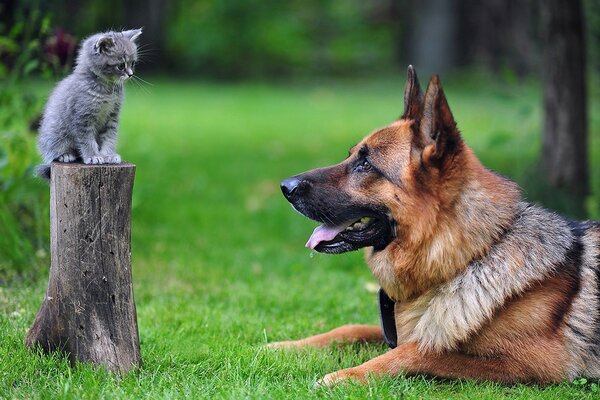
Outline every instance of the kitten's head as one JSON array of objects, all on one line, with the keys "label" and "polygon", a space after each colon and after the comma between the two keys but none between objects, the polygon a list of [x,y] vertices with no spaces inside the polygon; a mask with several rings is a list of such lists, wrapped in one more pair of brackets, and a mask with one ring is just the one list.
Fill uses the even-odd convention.
[{"label": "kitten's head", "polygon": [[76,70],[89,70],[106,82],[112,84],[121,83],[133,76],[134,72],[135,64],[137,60],[137,46],[135,42],[142,32],[141,28],[119,32],[108,32],[95,34],[84,41],[79,52]]}]

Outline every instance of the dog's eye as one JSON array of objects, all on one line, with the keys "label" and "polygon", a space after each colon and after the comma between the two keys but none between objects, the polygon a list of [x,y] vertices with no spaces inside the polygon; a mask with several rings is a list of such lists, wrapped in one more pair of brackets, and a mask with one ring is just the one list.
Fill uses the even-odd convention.
[{"label": "dog's eye", "polygon": [[355,166],[354,171],[359,172],[365,172],[370,171],[372,167],[370,163],[366,160],[364,160],[360,163]]}]

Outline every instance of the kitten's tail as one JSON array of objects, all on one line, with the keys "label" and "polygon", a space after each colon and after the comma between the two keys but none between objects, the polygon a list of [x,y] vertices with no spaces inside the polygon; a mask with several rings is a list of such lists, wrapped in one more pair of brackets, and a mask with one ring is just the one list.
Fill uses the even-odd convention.
[{"label": "kitten's tail", "polygon": [[35,175],[40,178],[47,180],[49,183],[51,174],[51,169],[50,164],[41,164],[36,167],[35,171]]}]

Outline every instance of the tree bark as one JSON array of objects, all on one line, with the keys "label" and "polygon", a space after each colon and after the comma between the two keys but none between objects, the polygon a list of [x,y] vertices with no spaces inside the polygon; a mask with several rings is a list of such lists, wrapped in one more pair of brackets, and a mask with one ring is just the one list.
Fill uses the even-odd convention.
[{"label": "tree bark", "polygon": [[457,14],[456,9],[450,1],[440,0],[423,0],[410,5],[413,11],[411,24],[413,24],[409,50],[413,64],[426,76],[436,73],[440,74],[450,70],[456,65],[457,42]]},{"label": "tree bark", "polygon": [[103,165],[94,166],[78,164],[52,163],[51,175],[50,223],[51,227],[51,262],[49,282],[45,299],[26,338],[26,345],[31,348],[39,346],[44,352],[61,351],[68,353],[72,364],[78,361],[101,365],[110,371],[123,373],[141,364],[136,313],[131,280],[130,237],[131,200],[135,169],[133,164]]},{"label": "tree bark", "polygon": [[542,165],[548,180],[552,186],[564,189],[582,209],[588,189],[587,124],[586,73],[586,63],[582,5],[580,0],[546,0],[540,2],[543,40],[543,97],[544,107]]}]

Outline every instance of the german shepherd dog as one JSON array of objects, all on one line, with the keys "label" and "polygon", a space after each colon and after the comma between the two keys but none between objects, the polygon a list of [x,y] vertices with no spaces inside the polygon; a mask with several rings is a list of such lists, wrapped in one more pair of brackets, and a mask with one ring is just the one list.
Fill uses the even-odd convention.
[{"label": "german shepherd dog", "polygon": [[[391,350],[361,365],[327,374],[317,384],[332,385],[345,380],[365,381],[369,375],[424,374],[448,378],[463,378],[511,383],[518,382],[552,383],[583,376],[600,379],[600,223],[571,221],[523,200],[515,183],[486,169],[462,139],[437,76],[432,76],[424,95],[411,65],[404,93],[404,112],[400,119],[372,133],[352,148],[347,159],[336,165],[309,171],[284,180],[280,185],[284,195],[298,212],[320,223],[306,245],[318,252],[336,254],[364,248],[368,265],[381,287],[380,298],[383,326],[346,325],[325,333],[299,340],[272,343],[270,347],[325,346],[335,342],[389,342]],[[386,324],[386,307],[391,318]]]}]

